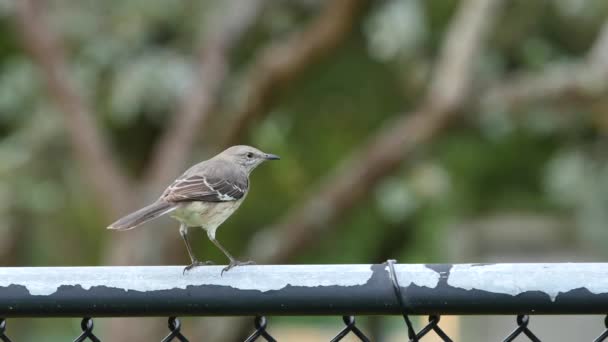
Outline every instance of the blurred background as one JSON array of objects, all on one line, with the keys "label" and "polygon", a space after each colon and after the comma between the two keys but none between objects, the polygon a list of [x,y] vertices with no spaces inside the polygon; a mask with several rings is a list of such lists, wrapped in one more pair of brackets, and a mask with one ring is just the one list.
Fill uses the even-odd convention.
[{"label": "blurred background", "polygon": [[[233,144],[249,144],[283,157],[280,162],[266,164],[252,174],[252,190],[240,210],[218,230],[218,239],[235,255],[262,263],[380,263],[391,257],[407,263],[606,261],[608,188],[608,8],[606,0],[250,0],[204,1],[132,0],[128,1],[0,0],[0,149],[0,266],[45,266],[185,264],[189,261],[175,222],[165,218],[137,230],[119,233],[104,228],[116,218],[156,198],[168,183],[188,167]],[[341,317],[270,318],[270,332],[281,341],[325,341],[342,329]],[[442,317],[442,326],[460,341],[486,341],[506,336],[515,326],[515,317]],[[543,340],[574,340],[597,336],[603,328],[601,317],[532,317],[531,324]],[[96,319],[96,331],[107,341],[151,341],[166,335],[166,319]],[[21,319],[10,321],[10,336],[17,341],[62,341],[78,335],[79,319]],[[232,341],[252,330],[251,318],[184,318],[184,330],[193,340]],[[399,317],[358,317],[359,326],[377,341],[405,340],[406,329]],[[224,263],[226,258],[196,229],[191,235],[198,257]]]}]

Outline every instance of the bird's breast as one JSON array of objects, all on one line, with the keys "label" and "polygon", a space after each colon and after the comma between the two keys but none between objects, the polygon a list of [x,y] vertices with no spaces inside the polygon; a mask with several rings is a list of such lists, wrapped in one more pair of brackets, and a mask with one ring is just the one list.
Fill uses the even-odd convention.
[{"label": "bird's breast", "polygon": [[199,226],[204,228],[213,230],[225,221],[240,205],[242,201],[213,202],[204,202],[200,201],[185,203],[173,212],[172,216],[181,222],[191,227],[195,227]]}]

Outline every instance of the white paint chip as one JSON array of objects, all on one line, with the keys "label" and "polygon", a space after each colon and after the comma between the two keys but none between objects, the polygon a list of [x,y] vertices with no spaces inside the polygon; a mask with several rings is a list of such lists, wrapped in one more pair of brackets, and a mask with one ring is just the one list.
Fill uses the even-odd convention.
[{"label": "white paint chip", "polygon": [[547,294],[553,302],[559,294],[573,290],[583,288],[595,294],[608,293],[608,269],[605,264],[583,263],[557,263],[555,264],[498,264],[482,265],[464,264],[454,265],[449,273],[448,285],[467,290],[479,290],[510,295],[514,296],[529,291],[539,291]]},{"label": "white paint chip", "polygon": [[60,286],[70,286],[79,285],[86,290],[96,286],[105,286],[124,290],[145,291],[153,291],[177,289],[184,289],[188,286],[212,285],[227,286],[242,290],[257,290],[263,292],[282,289],[289,285],[306,287],[329,286],[351,286],[364,285],[372,276],[370,265],[323,265],[320,269],[319,265],[296,265],[287,267],[261,266],[252,265],[234,268],[220,276],[223,266],[207,266],[193,269],[182,276],[183,266],[164,267],[160,266],[142,267],[63,267],[55,268],[37,267],[15,268],[0,268],[0,288],[12,285],[24,286],[31,295],[53,295]]},{"label": "white paint chip", "polygon": [[[422,287],[435,288],[438,284],[441,274],[429,268],[423,264],[395,264],[394,267],[398,282],[400,287],[406,287],[412,285],[416,285]],[[388,265],[385,268],[388,273],[389,271]]]},{"label": "white paint chip", "polygon": [[[126,291],[155,291],[177,289],[185,289],[189,286],[199,286],[210,285],[227,286],[241,290],[255,290],[263,292],[283,289],[288,286],[314,287],[327,286],[358,286],[366,284],[372,277],[371,265],[292,265],[288,266],[255,265],[234,268],[220,277],[222,266],[206,266],[194,269],[182,276],[183,266],[121,267],[70,267],[50,268],[44,267],[0,268],[0,288],[15,285],[25,287],[31,295],[52,295],[62,286],[74,286],[78,285],[87,290],[97,286],[105,286]],[[595,294],[608,294],[608,268],[606,264],[564,263],[566,264],[502,264],[482,265],[462,264],[452,266],[447,281],[449,286],[469,290],[478,290],[515,296],[530,291],[545,292],[553,301],[561,293],[583,288]],[[437,287],[442,275],[422,264],[396,264],[395,268],[400,286],[405,287],[412,285],[433,289]],[[388,276],[388,266],[382,266],[381,270],[386,272],[382,277]]]}]

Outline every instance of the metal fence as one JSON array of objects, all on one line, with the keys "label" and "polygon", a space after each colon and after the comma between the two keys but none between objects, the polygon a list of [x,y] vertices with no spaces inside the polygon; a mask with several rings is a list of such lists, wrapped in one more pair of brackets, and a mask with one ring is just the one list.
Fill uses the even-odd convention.
[{"label": "metal fence", "polygon": [[[515,315],[514,331],[502,341],[513,341],[519,336],[525,336],[532,341],[541,341],[532,331],[529,314],[608,314],[608,264],[591,263],[516,264],[396,264],[391,259],[385,264],[363,265],[339,265],[249,266],[236,268],[222,275],[220,266],[199,267],[183,275],[181,267],[54,267],[0,268],[0,342],[11,341],[7,319],[23,317],[84,317],[81,324],[82,332],[74,341],[101,341],[94,333],[93,317],[168,316],[168,335],[161,341],[188,341],[181,329],[179,316],[253,316],[255,330],[245,341],[265,340],[276,341],[268,330],[268,317],[284,315],[341,315],[345,326],[331,341],[339,341],[348,335],[354,335],[362,341],[370,341],[369,337],[356,324],[355,315],[403,315],[410,342],[417,341],[430,334],[435,334],[443,341],[453,341],[440,327],[440,315]],[[429,315],[428,324],[416,332],[407,315]],[[608,341],[608,317],[598,327],[598,336],[594,341]]]}]

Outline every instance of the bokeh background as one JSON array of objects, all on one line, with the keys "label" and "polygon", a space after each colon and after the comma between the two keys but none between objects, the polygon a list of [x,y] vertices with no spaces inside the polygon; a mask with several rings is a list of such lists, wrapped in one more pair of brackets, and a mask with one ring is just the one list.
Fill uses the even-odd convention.
[{"label": "bokeh background", "polygon": [[[236,255],[263,263],[378,263],[392,257],[408,263],[516,261],[604,261],[608,256],[608,148],[608,3],[604,0],[248,0],[204,1],[132,0],[128,1],[0,0],[0,266],[133,265],[182,264],[189,262],[175,223],[165,218],[138,230],[120,233],[105,230],[109,222],[157,197],[167,184],[189,166],[233,144],[250,144],[283,157],[280,162],[265,164],[252,174],[252,191],[243,206],[218,232],[218,239]],[[271,318],[270,330],[279,340],[306,341],[324,340],[341,329],[341,318]],[[507,335],[515,325],[514,317],[444,317],[441,324],[459,340],[485,341]],[[107,341],[151,341],[166,334],[165,319],[96,319],[96,331]],[[10,320],[10,335],[17,341],[61,341],[77,336],[80,320],[60,319]],[[184,330],[189,336],[210,341],[232,341],[252,330],[250,318],[185,318]],[[580,340],[581,329],[596,337],[602,329],[602,317],[532,318],[536,331],[549,340]],[[406,329],[398,318],[359,317],[358,322],[377,342],[404,339]],[[224,262],[224,257],[206,238],[204,232],[194,230],[192,239],[199,258]]]}]

